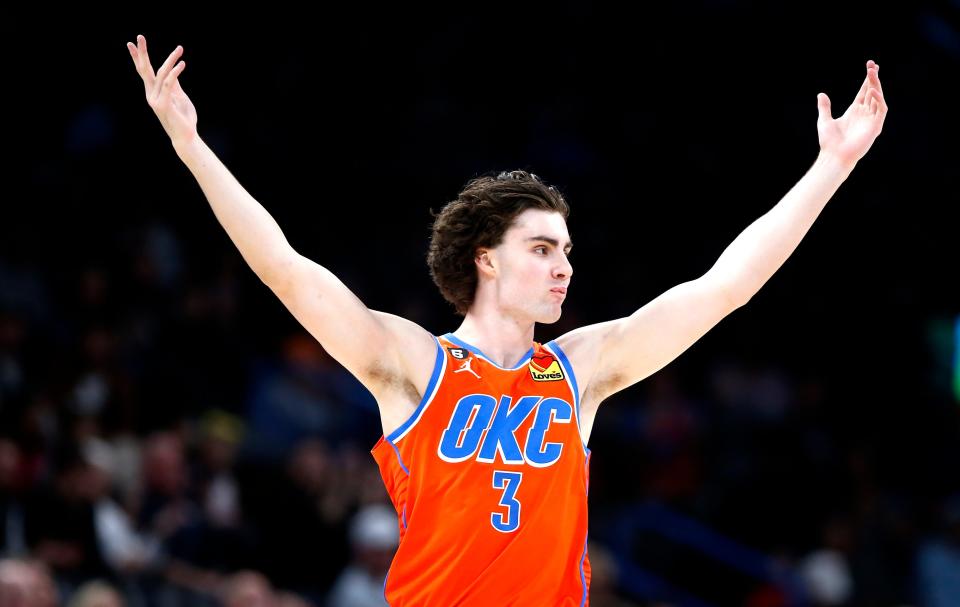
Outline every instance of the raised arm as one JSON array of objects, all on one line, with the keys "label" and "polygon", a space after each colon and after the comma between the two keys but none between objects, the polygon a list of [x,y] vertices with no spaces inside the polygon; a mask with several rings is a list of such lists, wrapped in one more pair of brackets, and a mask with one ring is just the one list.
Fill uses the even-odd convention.
[{"label": "raised arm", "polygon": [[386,431],[399,425],[416,405],[416,392],[425,390],[432,368],[436,348],[432,336],[416,324],[394,316],[369,310],[340,280],[325,268],[298,254],[289,244],[275,220],[241,185],[198,135],[196,110],[179,83],[179,76],[185,68],[185,62],[179,61],[184,49],[178,46],[154,74],[145,38],[138,35],[137,44],[127,43],[128,49],[144,84],[147,100],[169,137],[177,154],[195,177],[217,218],[252,270],[276,294],[295,317],[332,355],[372,391],[380,403]]},{"label": "raised arm", "polygon": [[865,80],[855,100],[841,117],[834,119],[830,112],[830,102],[826,94],[818,94],[820,153],[812,167],[776,206],[745,229],[725,250],[710,270],[698,279],[673,287],[628,317],[575,330],[558,340],[581,376],[580,385],[585,386],[584,406],[588,406],[654,373],[678,356],[729,313],[748,302],[792,253],[829,200],[879,134],[887,111],[878,76],[878,65],[869,60]]}]

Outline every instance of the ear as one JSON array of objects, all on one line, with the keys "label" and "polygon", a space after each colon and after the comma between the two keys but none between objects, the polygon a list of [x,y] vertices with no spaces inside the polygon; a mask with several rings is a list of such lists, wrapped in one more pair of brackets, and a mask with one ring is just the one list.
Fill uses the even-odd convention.
[{"label": "ear", "polygon": [[495,275],[496,271],[489,249],[478,249],[475,255],[474,260],[479,272],[483,275],[491,276]]}]

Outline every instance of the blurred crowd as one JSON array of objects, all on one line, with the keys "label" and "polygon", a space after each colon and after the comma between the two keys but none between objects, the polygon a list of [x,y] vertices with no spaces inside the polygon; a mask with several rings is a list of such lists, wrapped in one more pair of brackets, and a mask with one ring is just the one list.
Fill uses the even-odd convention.
[{"label": "blurred crowd", "polygon": [[[383,605],[382,583],[397,543],[397,521],[369,451],[381,433],[373,398],[304,332],[289,326],[272,343],[244,333],[252,318],[240,294],[246,288],[267,290],[228,263],[206,278],[188,282],[176,262],[182,248],[172,229],[146,229],[129,259],[118,264],[87,264],[57,278],[23,265],[0,263],[0,599],[0,605],[133,605],[306,605],[339,607]],[[734,358],[711,358],[693,381],[669,367],[603,406],[592,435],[591,553],[594,566],[593,605],[684,604],[684,593],[718,604],[774,605],[960,605],[960,502],[946,472],[939,487],[926,481],[938,471],[916,471],[916,486],[888,482],[883,471],[902,446],[848,441],[844,429],[852,421],[817,375],[801,377],[775,365]],[[646,524],[636,505],[657,503],[762,556],[759,574],[734,554],[710,553],[716,541],[677,533],[683,525]],[[663,597],[635,586],[637,571],[663,582]],[[943,419],[957,434],[956,411],[948,410]],[[780,577],[763,573],[768,565],[789,572]]]},{"label": "blurred crowd", "polygon": [[57,278],[0,263],[0,557],[0,605],[382,605],[382,582],[397,542],[397,522],[369,452],[380,425],[372,398],[307,335],[296,331],[278,342],[278,352],[254,353],[212,336],[220,331],[239,331],[228,271],[212,284],[181,289],[176,268],[162,267],[161,260],[175,259],[173,235],[162,233],[146,243],[131,267],[83,267],[61,284]]}]

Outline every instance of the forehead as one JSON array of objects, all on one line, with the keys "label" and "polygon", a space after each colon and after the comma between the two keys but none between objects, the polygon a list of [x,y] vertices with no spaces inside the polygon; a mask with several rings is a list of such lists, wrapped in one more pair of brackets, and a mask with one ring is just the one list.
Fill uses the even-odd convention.
[{"label": "forehead", "polygon": [[565,220],[559,212],[536,209],[526,209],[516,217],[505,235],[505,239],[517,239],[522,240],[536,236],[545,236],[563,243],[569,242],[570,238]]}]

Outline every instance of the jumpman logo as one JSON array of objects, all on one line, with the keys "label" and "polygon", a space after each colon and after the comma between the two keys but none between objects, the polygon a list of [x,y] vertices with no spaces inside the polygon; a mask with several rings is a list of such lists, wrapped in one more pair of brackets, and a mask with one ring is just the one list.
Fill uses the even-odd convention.
[{"label": "jumpman logo", "polygon": [[467,372],[472,373],[478,380],[480,377],[475,371],[471,369],[470,364],[471,366],[472,357],[465,360],[460,366],[460,368],[454,371],[454,373]]}]

